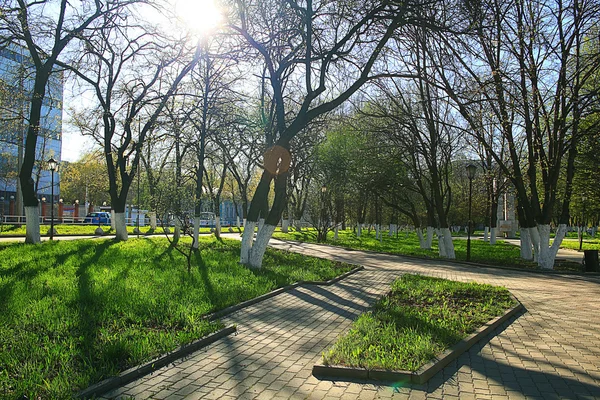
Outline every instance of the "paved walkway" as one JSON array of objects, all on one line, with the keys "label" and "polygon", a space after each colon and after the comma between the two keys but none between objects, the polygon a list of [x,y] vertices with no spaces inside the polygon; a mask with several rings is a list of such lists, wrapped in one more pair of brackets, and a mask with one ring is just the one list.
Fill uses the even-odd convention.
[{"label": "paved walkway", "polygon": [[[600,399],[600,279],[574,276],[545,275],[500,269],[470,267],[436,261],[413,260],[395,256],[361,252],[308,244],[302,245],[272,241],[274,246],[308,254],[364,265],[366,269],[329,287],[309,286],[295,289],[234,313],[224,319],[225,324],[237,324],[238,334],[221,340],[187,358],[110,393],[106,397],[125,397],[163,399],[231,398],[252,399],[288,398],[301,399],[339,398],[480,399],[560,399]],[[319,380],[311,376],[312,365],[320,360],[321,354],[350,324],[353,319],[385,292],[394,278],[405,273],[416,273],[456,280],[484,282],[507,286],[528,310],[509,325],[501,327],[495,334],[481,341],[435,376],[425,385],[394,388],[387,386]]]}]

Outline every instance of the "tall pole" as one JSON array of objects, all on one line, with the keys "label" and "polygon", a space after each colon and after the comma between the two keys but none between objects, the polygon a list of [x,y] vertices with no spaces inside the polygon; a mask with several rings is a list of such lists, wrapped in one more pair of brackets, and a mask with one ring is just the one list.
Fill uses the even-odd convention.
[{"label": "tall pole", "polygon": [[468,229],[467,248],[467,252],[466,261],[471,261],[471,245],[472,213],[472,183],[475,176],[477,166],[470,164],[466,167],[467,175],[469,182],[469,188],[468,211]]},{"label": "tall pole", "polygon": [[137,237],[139,240],[140,232],[139,227],[140,207],[140,174],[139,163],[138,161],[137,188],[137,212],[136,217],[137,233]]},{"label": "tall pole", "polygon": [[472,204],[472,183],[473,179],[469,177],[469,190],[468,211],[468,229],[467,250],[467,255],[466,260],[470,262],[471,256],[471,232],[472,220],[471,222],[472,216],[471,212]]},{"label": "tall pole", "polygon": [[582,245],[584,228],[585,222],[584,224],[585,216],[585,207],[586,197],[582,195],[582,216],[580,226],[579,245],[579,251],[582,251]]},{"label": "tall pole", "polygon": [[51,197],[50,201],[51,207],[51,217],[50,236],[50,240],[53,240],[54,230],[54,205],[53,207],[54,201],[54,170],[51,170]]}]

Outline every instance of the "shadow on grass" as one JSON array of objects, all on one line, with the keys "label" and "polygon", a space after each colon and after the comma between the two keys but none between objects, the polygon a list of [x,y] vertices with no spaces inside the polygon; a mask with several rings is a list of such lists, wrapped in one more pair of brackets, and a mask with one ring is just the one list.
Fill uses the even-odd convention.
[{"label": "shadow on grass", "polygon": [[95,253],[90,259],[85,262],[81,263],[76,273],[78,288],[79,328],[80,334],[83,339],[81,343],[81,357],[87,365],[91,360],[98,356],[97,349],[93,347],[97,336],[97,330],[101,322],[98,319],[102,305],[100,301],[96,298],[91,289],[92,284],[89,267],[96,264],[105,252],[113,243],[112,241],[105,241],[96,247]]}]

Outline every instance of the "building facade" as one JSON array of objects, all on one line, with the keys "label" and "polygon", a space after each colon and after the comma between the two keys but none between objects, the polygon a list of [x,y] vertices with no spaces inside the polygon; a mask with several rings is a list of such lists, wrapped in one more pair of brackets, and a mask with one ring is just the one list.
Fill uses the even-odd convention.
[{"label": "building facade", "polygon": [[[30,107],[30,100],[35,77],[33,63],[26,50],[18,46],[12,45],[0,50],[0,197],[4,197],[6,203],[13,196],[17,204],[17,214],[22,214],[22,202],[18,180],[18,173],[23,157],[25,139],[28,127],[28,119]],[[63,90],[63,75],[59,71],[51,75],[43,102],[39,135],[36,148],[36,161],[32,177],[39,197],[44,197],[50,202],[51,191],[51,172],[45,169],[45,162],[52,157],[57,161],[61,161],[62,131]],[[54,196],[55,202],[60,196],[60,178],[59,173],[55,173],[54,180]]]}]

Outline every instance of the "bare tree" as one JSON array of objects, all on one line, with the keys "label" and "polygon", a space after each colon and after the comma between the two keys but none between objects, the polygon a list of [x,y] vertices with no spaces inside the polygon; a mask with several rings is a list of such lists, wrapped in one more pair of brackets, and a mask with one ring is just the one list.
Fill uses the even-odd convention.
[{"label": "bare tree", "polygon": [[[419,4],[408,2],[399,3],[384,1],[361,3],[341,2],[251,1],[235,1],[238,21],[231,26],[262,58],[266,69],[274,106],[275,121],[272,134],[266,142],[270,147],[264,157],[264,169],[256,191],[253,197],[243,238],[240,261],[254,268],[260,268],[267,244],[286,206],[291,140],[316,118],[335,109],[347,100],[378,73],[376,63],[389,40],[397,29],[420,19]],[[253,243],[253,232],[260,218],[264,218],[265,222]],[[274,199],[269,208],[268,199],[271,183],[274,189]]]}]

